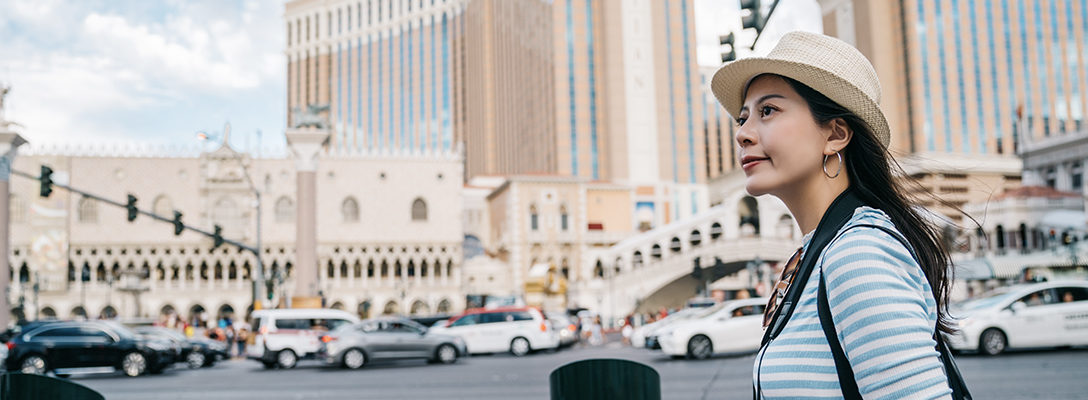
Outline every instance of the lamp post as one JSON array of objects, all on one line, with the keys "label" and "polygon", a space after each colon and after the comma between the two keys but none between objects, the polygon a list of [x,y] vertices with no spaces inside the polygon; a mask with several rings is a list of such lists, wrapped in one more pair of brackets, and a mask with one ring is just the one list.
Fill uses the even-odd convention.
[{"label": "lamp post", "polygon": [[261,222],[262,218],[262,205],[261,194],[255,185],[251,177],[249,170],[249,163],[243,162],[242,167],[248,186],[255,196],[256,220],[256,233],[255,237],[256,245],[256,250],[255,254],[257,266],[256,273],[253,277],[252,288],[252,303],[255,310],[259,308],[258,304],[264,300],[261,296],[260,289],[264,281],[264,268],[262,256],[262,226]]}]

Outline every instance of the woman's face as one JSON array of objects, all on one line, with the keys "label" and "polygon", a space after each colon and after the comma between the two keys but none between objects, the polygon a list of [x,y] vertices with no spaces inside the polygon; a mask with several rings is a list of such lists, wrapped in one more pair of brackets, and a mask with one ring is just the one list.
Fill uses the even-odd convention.
[{"label": "woman's face", "polygon": [[[741,165],[747,177],[746,186],[748,193],[754,196],[770,194],[780,197],[787,192],[799,190],[819,179],[825,179],[822,171],[824,152],[828,142],[829,132],[816,122],[807,103],[784,79],[775,75],[762,75],[753,80],[748,88],[740,114],[737,118],[738,126],[736,137],[740,150]],[[834,161],[828,161],[828,168],[836,168]]]}]

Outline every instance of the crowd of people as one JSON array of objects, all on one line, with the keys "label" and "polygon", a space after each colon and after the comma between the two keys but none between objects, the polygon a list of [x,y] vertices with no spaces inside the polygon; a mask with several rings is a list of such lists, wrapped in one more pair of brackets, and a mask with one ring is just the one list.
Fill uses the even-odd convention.
[{"label": "crowd of people", "polygon": [[182,318],[175,313],[169,313],[161,316],[154,324],[183,332],[188,338],[201,337],[225,343],[232,357],[245,357],[245,350],[252,331],[248,323],[243,320],[235,321],[229,314],[216,319],[207,318],[207,314],[196,314],[187,320]]}]

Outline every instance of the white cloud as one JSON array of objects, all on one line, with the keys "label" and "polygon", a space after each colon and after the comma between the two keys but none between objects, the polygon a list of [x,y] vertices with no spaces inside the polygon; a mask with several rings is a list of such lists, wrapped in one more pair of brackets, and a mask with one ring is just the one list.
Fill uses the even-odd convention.
[{"label": "white cloud", "polygon": [[192,132],[220,126],[228,119],[233,120],[236,131],[283,132],[283,101],[274,96],[283,93],[285,63],[283,59],[282,1],[209,1],[156,3],[141,2],[26,1],[0,0],[0,74],[0,78],[14,87],[6,100],[7,117],[24,125],[23,133],[37,144],[88,141],[151,142],[189,144]]}]

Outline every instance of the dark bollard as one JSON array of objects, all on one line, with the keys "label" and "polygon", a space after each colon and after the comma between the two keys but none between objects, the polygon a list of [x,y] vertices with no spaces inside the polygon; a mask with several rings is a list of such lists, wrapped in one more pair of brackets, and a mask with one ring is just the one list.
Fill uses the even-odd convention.
[{"label": "dark bollard", "polygon": [[554,370],[550,375],[550,391],[552,400],[571,400],[592,399],[597,400],[612,399],[635,400],[661,400],[660,376],[652,367],[633,361],[618,359],[590,359],[569,363]]},{"label": "dark bollard", "polygon": [[0,399],[9,400],[104,400],[103,396],[97,392],[80,384],[66,380],[39,375],[16,373],[5,373],[0,376]]}]

